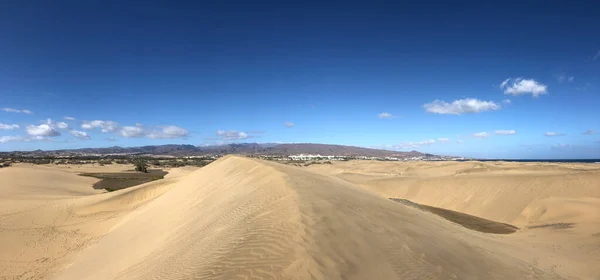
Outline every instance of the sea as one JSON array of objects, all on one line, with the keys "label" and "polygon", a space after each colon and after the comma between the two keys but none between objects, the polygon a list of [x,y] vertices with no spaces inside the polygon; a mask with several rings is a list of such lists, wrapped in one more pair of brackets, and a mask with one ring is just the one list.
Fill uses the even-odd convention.
[{"label": "sea", "polygon": [[496,161],[517,162],[540,162],[561,163],[595,163],[600,164],[600,159],[475,159],[478,161]]}]

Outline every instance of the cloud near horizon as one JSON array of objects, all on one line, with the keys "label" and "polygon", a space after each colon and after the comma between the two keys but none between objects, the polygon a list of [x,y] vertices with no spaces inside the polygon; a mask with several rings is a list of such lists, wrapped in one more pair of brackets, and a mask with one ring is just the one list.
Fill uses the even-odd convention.
[{"label": "cloud near horizon", "polygon": [[501,109],[500,105],[494,102],[490,101],[482,101],[477,99],[469,98],[464,99],[456,100],[451,103],[439,100],[436,100],[430,103],[424,104],[423,106],[427,112],[439,114],[450,114],[459,115],[469,113],[478,113],[486,111],[492,111]]},{"label": "cloud near horizon", "polygon": [[68,124],[64,122],[56,122],[51,119],[47,119],[44,123],[48,125],[53,128],[58,129],[68,129]]},{"label": "cloud near horizon", "polygon": [[189,136],[189,131],[181,127],[173,125],[152,127],[147,127],[139,123],[134,126],[121,126],[118,122],[107,120],[94,120],[92,121],[85,121],[81,126],[82,129],[88,130],[99,129],[103,133],[113,132],[124,138],[144,138],[144,137],[152,139],[169,139],[184,138]]},{"label": "cloud near horizon", "polygon": [[581,133],[584,135],[588,135],[597,134],[598,132],[592,129],[589,129]]},{"label": "cloud near horizon", "polygon": [[514,130],[496,130],[493,132],[497,135],[515,135],[516,133],[516,131]]},{"label": "cloud near horizon", "polygon": [[216,132],[216,136],[221,140],[226,141],[237,140],[241,140],[251,138],[253,137],[244,132],[239,132],[235,130],[231,130],[227,131],[223,130],[217,130]]},{"label": "cloud near horizon", "polygon": [[147,137],[153,139],[168,139],[183,138],[188,136],[189,132],[185,129],[177,126],[171,125],[169,126],[165,126],[157,128],[151,131],[147,134]]},{"label": "cloud near horizon", "polygon": [[438,140],[430,139],[425,140],[416,142],[404,142],[399,144],[393,145],[392,146],[393,149],[399,149],[397,150],[408,149],[412,149],[424,146],[428,146],[440,142],[440,143],[444,142],[448,142],[450,140],[447,138],[438,138]]},{"label": "cloud near horizon", "polygon": [[48,141],[51,139],[50,138],[42,136],[30,136],[26,137],[24,136],[0,136],[0,143],[19,142],[23,142],[42,141]]},{"label": "cloud near horizon", "polygon": [[291,128],[295,127],[295,124],[292,122],[285,122],[284,125],[285,126],[289,128]]},{"label": "cloud near horizon", "polygon": [[[150,127],[146,127],[138,123],[134,126],[120,126],[117,122],[106,120],[102,120],[84,121],[81,125],[82,130],[72,129],[66,122],[59,121],[57,122],[51,119],[46,119],[39,125],[28,125],[23,129],[27,135],[3,136],[1,143],[16,142],[27,142],[34,141],[45,140],[64,135],[58,130],[64,130],[76,138],[82,140],[88,140],[92,139],[91,135],[87,132],[83,130],[91,130],[98,129],[103,133],[114,133],[124,138],[141,138],[143,137],[151,139],[167,139],[186,138],[190,133],[185,129],[174,125]],[[20,128],[18,124],[8,124],[0,123],[0,130],[14,130]],[[63,117],[67,120],[75,120],[75,118],[69,117]]]},{"label": "cloud near horizon", "polygon": [[555,132],[546,132],[544,135],[547,137],[563,136],[564,136],[567,134]]},{"label": "cloud near horizon", "polygon": [[2,111],[13,113],[20,113],[29,114],[33,114],[33,112],[29,110],[25,109],[20,110],[22,109],[6,108],[2,108]]},{"label": "cloud near horizon", "polygon": [[26,131],[29,136],[33,136],[52,137],[56,137],[61,135],[62,134],[48,124],[42,124],[37,126],[33,125],[30,125],[26,127]]},{"label": "cloud near horizon", "polygon": [[20,128],[20,126],[16,124],[10,124],[0,123],[0,130],[12,130]]},{"label": "cloud near horizon", "polygon": [[75,137],[81,140],[90,140],[91,138],[86,132],[82,131],[74,130],[70,130],[69,133]]},{"label": "cloud near horizon", "polygon": [[0,143],[7,143],[12,142],[21,141],[22,137],[23,136],[0,136]]},{"label": "cloud near horizon", "polygon": [[541,95],[547,94],[547,86],[538,82],[533,79],[529,79],[517,78],[515,79],[509,78],[500,83],[500,88],[504,90],[504,94],[518,96],[516,95],[530,94],[534,97],[537,97]]},{"label": "cloud near horizon", "polygon": [[[63,135],[57,130],[62,129],[68,129],[68,124],[61,122],[56,122],[51,119],[49,119],[42,121],[42,124],[38,125],[28,125],[24,128],[26,135],[22,135],[2,136],[0,143],[17,142],[47,141],[52,141],[51,138],[57,137]],[[5,130],[12,130],[20,128],[20,126],[15,124],[9,125],[4,124],[0,122],[0,129]]]},{"label": "cloud near horizon", "polygon": [[384,119],[394,118],[395,116],[389,113],[385,112],[378,114],[378,116],[379,118]]},{"label": "cloud near horizon", "polygon": [[486,138],[490,136],[490,134],[486,132],[480,132],[472,134],[473,137],[478,138]]},{"label": "cloud near horizon", "polygon": [[117,122],[111,121],[98,120],[95,120],[91,121],[84,121],[82,125],[81,126],[82,129],[90,130],[100,128],[101,132],[105,133],[112,132],[113,132],[119,129],[119,125]]},{"label": "cloud near horizon", "polygon": [[140,138],[145,136],[145,133],[143,127],[137,125],[135,126],[124,126],[119,129],[118,133],[121,137],[128,138]]}]

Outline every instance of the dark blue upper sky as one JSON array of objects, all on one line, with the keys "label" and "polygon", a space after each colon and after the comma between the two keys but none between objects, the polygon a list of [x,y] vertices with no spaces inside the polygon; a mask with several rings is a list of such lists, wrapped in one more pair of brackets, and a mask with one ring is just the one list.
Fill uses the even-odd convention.
[{"label": "dark blue upper sky", "polygon": [[236,142],[306,142],[331,143],[469,156],[535,158],[600,157],[600,58],[600,3],[581,1],[458,2],[432,1],[421,3],[348,2],[226,1],[211,3],[196,1],[5,1],[0,8],[0,151],[177,143],[204,144]]}]

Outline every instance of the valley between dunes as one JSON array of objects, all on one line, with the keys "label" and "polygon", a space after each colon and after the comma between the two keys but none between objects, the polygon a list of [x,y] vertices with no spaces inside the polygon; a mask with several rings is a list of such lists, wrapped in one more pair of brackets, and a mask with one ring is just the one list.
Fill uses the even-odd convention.
[{"label": "valley between dunes", "polygon": [[[203,168],[172,168],[164,179],[109,193],[91,188],[98,179],[76,175],[90,170],[119,171],[131,166],[73,167],[37,166],[22,164],[0,170],[0,279],[534,279],[600,279],[600,166],[592,164],[510,163],[506,162],[390,162],[353,161],[299,167],[236,156],[226,156]],[[485,233],[469,229],[419,208],[389,198],[406,199],[411,202],[455,211],[518,227],[516,232],[508,234]]]}]

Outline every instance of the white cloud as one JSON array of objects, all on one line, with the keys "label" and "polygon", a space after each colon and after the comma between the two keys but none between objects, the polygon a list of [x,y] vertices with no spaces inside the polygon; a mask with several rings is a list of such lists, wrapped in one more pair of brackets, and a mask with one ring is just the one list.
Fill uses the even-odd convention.
[{"label": "white cloud", "polygon": [[560,74],[556,75],[556,78],[559,83],[568,82],[573,82],[574,80],[574,76],[569,76],[563,73],[564,74]]},{"label": "white cloud", "polygon": [[544,135],[548,137],[560,136],[564,136],[567,134],[555,132],[546,132]]},{"label": "white cloud", "polygon": [[164,126],[157,130],[155,130],[147,134],[147,137],[155,139],[169,139],[180,138],[188,136],[189,132],[185,129],[177,126]]},{"label": "white cloud", "polygon": [[20,126],[16,124],[8,124],[0,123],[0,130],[12,130],[20,128]]},{"label": "white cloud", "polygon": [[137,138],[146,137],[154,139],[169,139],[180,138],[188,136],[189,132],[185,129],[174,125],[145,128],[141,123],[136,123],[135,126],[120,126],[118,122],[103,120],[94,120],[92,121],[84,121],[80,128],[87,130],[100,129],[102,133],[114,132],[122,137],[129,138]]},{"label": "white cloud", "polygon": [[111,121],[95,120],[91,121],[84,121],[84,122],[81,126],[81,128],[88,130],[99,128],[100,128],[102,133],[112,132],[117,131],[119,128],[119,124],[115,122]]},{"label": "white cloud", "polygon": [[593,60],[596,60],[600,58],[600,51],[599,49],[595,56],[591,59]]},{"label": "white cloud", "polygon": [[436,143],[436,140],[430,139],[426,140],[425,140],[417,142],[406,142],[391,146],[396,149],[400,149],[415,148],[423,146],[431,145]]},{"label": "white cloud", "polygon": [[433,144],[437,141],[430,139],[429,140],[425,140],[420,142],[416,142],[420,145],[428,145]]},{"label": "white cloud", "polygon": [[438,138],[437,141],[442,143],[447,142],[451,141],[450,140],[449,138]]},{"label": "white cloud", "polygon": [[221,140],[240,140],[244,139],[251,138],[247,133],[243,132],[238,132],[234,130],[227,131],[223,130],[218,130],[217,129],[216,134]]},{"label": "white cloud", "polygon": [[144,133],[144,128],[140,126],[123,126],[119,131],[119,135],[125,138],[137,138],[146,136],[145,131]]},{"label": "white cloud", "polygon": [[55,129],[66,129],[68,128],[68,124],[64,122],[56,122],[51,119],[46,119],[48,120],[42,122],[45,124],[46,124]]},{"label": "white cloud", "polygon": [[378,114],[378,117],[384,119],[391,118],[395,117],[392,114],[385,112]]},{"label": "white cloud", "polygon": [[26,130],[28,135],[32,136],[53,137],[60,136],[61,134],[50,125],[48,124],[42,124],[38,126],[32,125],[27,126]]},{"label": "white cloud", "polygon": [[51,141],[51,139],[47,137],[41,136],[32,136],[28,137],[20,136],[0,136],[0,143],[17,142],[22,142],[41,141]]},{"label": "white cloud", "polygon": [[21,136],[0,136],[0,143],[17,142],[23,141],[25,139]]},{"label": "white cloud", "polygon": [[83,140],[88,140],[92,138],[85,132],[76,130],[72,130],[68,132],[77,138]]},{"label": "white cloud", "polygon": [[500,84],[500,88],[503,89],[505,94],[516,95],[531,94],[534,98],[547,93],[547,86],[536,81],[532,79],[526,79],[520,78],[514,79],[510,78],[505,80]]},{"label": "white cloud", "polygon": [[16,113],[33,114],[33,112],[29,110],[25,109],[21,110],[22,109],[6,108],[2,108],[3,111],[7,112]]},{"label": "white cloud", "polygon": [[64,129],[68,128],[68,124],[64,122],[57,122],[56,125],[56,127],[60,129]]},{"label": "white cloud", "polygon": [[465,99],[456,100],[451,103],[449,103],[440,100],[436,100],[423,106],[427,112],[439,114],[453,114],[458,115],[466,113],[478,113],[486,111],[499,110],[501,106],[491,101],[483,101],[476,99],[470,98]]},{"label": "white cloud", "polygon": [[284,125],[285,126],[289,128],[291,128],[295,127],[295,124],[291,122],[285,122]]},{"label": "white cloud", "polygon": [[472,136],[476,138],[486,138],[490,136],[490,134],[486,132],[477,132],[479,133],[474,133]]},{"label": "white cloud", "polygon": [[117,139],[113,137],[108,137],[104,139],[107,141],[117,141]]},{"label": "white cloud", "polygon": [[496,130],[493,132],[497,135],[515,135],[516,133],[516,131],[514,130]]},{"label": "white cloud", "polygon": [[64,118],[65,120],[74,121],[76,120],[76,118],[68,116],[65,116]]},{"label": "white cloud", "polygon": [[459,144],[463,143],[465,141],[461,140],[457,140],[456,142]]},{"label": "white cloud", "polygon": [[558,149],[569,149],[573,147],[569,144],[554,144],[556,145],[552,145],[551,148]]},{"label": "white cloud", "polygon": [[597,134],[598,132],[594,130],[590,129],[587,130],[582,133],[584,135],[588,135]]},{"label": "white cloud", "polygon": [[507,99],[506,99],[501,102],[504,104],[511,104],[511,100]]}]

